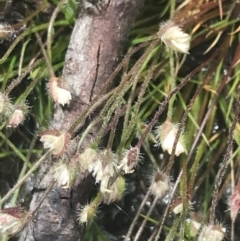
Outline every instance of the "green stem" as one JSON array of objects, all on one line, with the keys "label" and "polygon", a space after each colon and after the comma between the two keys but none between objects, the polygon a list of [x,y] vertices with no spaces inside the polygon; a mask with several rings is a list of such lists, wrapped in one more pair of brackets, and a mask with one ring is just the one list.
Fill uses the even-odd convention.
[{"label": "green stem", "polygon": [[11,196],[25,181],[40,165],[48,156],[51,152],[52,151],[48,150],[32,167],[22,178],[22,179],[18,181],[12,189],[0,200],[0,207],[1,207],[3,203],[7,201]]},{"label": "green stem", "polygon": [[170,17],[171,19],[174,15],[175,11],[175,7],[176,3],[175,4],[176,0],[171,0],[170,9]]},{"label": "green stem", "polygon": [[[35,136],[32,141],[31,146],[30,144],[29,150],[27,154],[26,161],[24,164],[20,174],[18,178],[18,180],[21,180],[25,173],[26,173],[29,161],[32,153],[33,153],[33,149],[35,145],[38,138]],[[11,205],[14,206],[16,205],[16,202],[18,197],[19,191],[20,189],[18,188],[15,192],[11,200]]]},{"label": "green stem", "polygon": [[[26,158],[25,157],[13,143],[1,132],[0,131],[0,136],[13,150],[18,157],[25,162],[27,162]],[[31,167],[30,163],[29,166],[30,167]]]},{"label": "green stem", "polygon": [[68,0],[64,0],[60,1],[52,14],[49,24],[47,34],[47,52],[50,63],[52,60],[52,53],[51,49],[52,37],[51,39],[52,29],[54,24],[55,18],[56,20],[57,15],[61,9],[61,8],[67,1]]},{"label": "green stem", "polygon": [[[176,85],[176,83],[174,71],[174,64],[173,51],[170,51],[170,59],[169,57],[170,65],[170,71],[169,84],[171,85],[171,89],[170,92],[171,92],[175,89]],[[176,94],[174,95],[173,95],[169,102],[168,107],[167,119],[171,122],[172,122],[173,110],[173,108],[174,102],[176,98]]]}]

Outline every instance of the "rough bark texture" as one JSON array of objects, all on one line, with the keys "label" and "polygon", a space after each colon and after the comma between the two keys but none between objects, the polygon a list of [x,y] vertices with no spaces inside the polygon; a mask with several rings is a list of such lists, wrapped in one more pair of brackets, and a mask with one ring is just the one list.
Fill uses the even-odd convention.
[{"label": "rough bark texture", "polygon": [[[51,125],[54,129],[67,130],[76,119],[83,112],[112,72],[121,58],[124,43],[140,8],[143,4],[144,0],[110,0],[106,3],[101,2],[98,7],[89,5],[85,10],[81,12],[76,22],[66,56],[63,75],[75,97],[68,108],[56,107]],[[83,228],[77,224],[76,215],[77,204],[85,201],[89,191],[93,182],[91,178],[87,178],[82,175],[71,189],[64,189],[56,187],[51,191],[34,218],[31,228],[27,229],[20,235],[19,240],[24,241],[36,240],[41,241],[51,241],[55,240],[64,241],[74,241],[82,239]],[[41,166],[38,175],[38,188],[46,188],[52,179],[52,168],[53,160],[49,159]],[[29,210],[33,210],[39,201],[43,193],[34,193]],[[83,122],[81,126],[85,126]],[[96,128],[93,132],[97,132]]]}]

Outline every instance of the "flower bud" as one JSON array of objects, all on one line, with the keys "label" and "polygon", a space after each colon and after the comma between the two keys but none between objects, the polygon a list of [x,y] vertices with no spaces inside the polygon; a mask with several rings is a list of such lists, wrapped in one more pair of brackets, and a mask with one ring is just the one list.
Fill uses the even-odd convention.
[{"label": "flower bud", "polygon": [[198,236],[198,241],[222,241],[224,238],[226,230],[225,229],[221,224],[214,225],[210,224],[211,225],[205,225],[200,233],[199,238]]},{"label": "flower bud", "polygon": [[27,105],[23,104],[24,105],[13,106],[14,110],[12,114],[8,117],[6,127],[11,127],[15,128],[16,127],[20,124],[23,123],[24,120],[26,115],[27,115],[28,109]]},{"label": "flower bud", "polygon": [[164,42],[167,47],[175,51],[182,53],[189,53],[190,43],[190,36],[186,33],[183,32],[180,26],[179,26],[175,23],[172,21],[170,20],[160,25],[159,32],[158,30],[157,36]]},{"label": "flower bud", "polygon": [[71,136],[68,132],[64,132],[57,130],[47,130],[41,133],[40,134],[41,137],[40,140],[42,142],[45,149],[49,149],[51,150],[53,155],[57,156],[61,156],[66,150],[70,140]]},{"label": "flower bud", "polygon": [[235,221],[240,209],[240,180],[237,186],[236,186],[234,191],[231,196],[229,200],[229,205],[231,218],[232,222],[236,222]]},{"label": "flower bud", "polygon": [[70,91],[63,87],[61,86],[67,84],[63,82],[62,78],[52,77],[51,78],[49,82],[49,91],[52,98],[56,104],[64,105],[69,104],[72,98],[71,93]]},{"label": "flower bud", "polygon": [[98,205],[94,202],[90,202],[92,203],[86,205],[82,208],[81,208],[78,216],[78,220],[80,224],[84,224],[84,223],[88,224],[92,222],[96,216],[97,214],[97,209]]},{"label": "flower bud", "polygon": [[7,96],[3,93],[0,92],[0,121],[6,121],[4,120],[10,116],[13,111],[13,106],[10,101],[8,97],[9,96]]},{"label": "flower bud", "polygon": [[0,211],[0,234],[4,234],[8,236],[9,237],[13,236],[19,233],[25,226],[29,221],[31,216],[25,209],[18,207],[15,207],[11,208],[7,208]]},{"label": "flower bud", "polygon": [[[176,136],[178,131],[178,125],[172,123],[168,120],[167,120],[155,130],[155,134],[157,141],[161,143],[162,148],[165,152],[166,149],[168,153],[171,154]],[[175,152],[175,155],[178,156],[182,153],[186,152],[184,141],[182,136],[181,134],[177,144]]]},{"label": "flower bud", "polygon": [[118,169],[122,169],[123,170],[125,174],[132,173],[133,173],[136,166],[138,165],[139,161],[139,157],[140,153],[139,148],[135,147],[133,147],[129,150],[127,151],[119,166],[118,165]]}]

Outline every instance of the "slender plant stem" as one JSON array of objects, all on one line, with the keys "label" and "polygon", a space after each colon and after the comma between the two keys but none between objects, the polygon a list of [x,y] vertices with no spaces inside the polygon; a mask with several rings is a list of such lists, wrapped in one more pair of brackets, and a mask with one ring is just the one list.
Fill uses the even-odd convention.
[{"label": "slender plant stem", "polygon": [[138,209],[138,210],[132,222],[131,223],[130,227],[128,231],[124,240],[124,241],[128,241],[132,240],[130,238],[134,229],[134,228],[137,223],[137,221],[145,204],[147,200],[148,199],[151,192],[150,189],[149,189],[141,203],[139,208]]},{"label": "slender plant stem", "polygon": [[49,23],[47,34],[47,52],[50,63],[52,61],[52,57],[51,46],[52,41],[51,34],[55,19],[56,19],[57,15],[61,9],[62,5],[68,1],[66,0],[61,0],[56,7],[53,12],[50,20]]},{"label": "slender plant stem", "polygon": [[2,206],[4,202],[6,202],[11,196],[25,181],[40,165],[49,155],[51,152],[51,150],[48,150],[32,167],[22,178],[22,179],[18,181],[12,189],[0,200],[0,206]]},{"label": "slender plant stem", "polygon": [[[173,51],[170,51],[170,59],[169,57],[170,65],[170,75],[169,80],[171,88],[171,89],[170,93],[171,92],[175,89],[176,85],[175,73],[174,68],[174,62]],[[173,110],[173,106],[176,98],[176,94],[175,93],[169,101],[168,107],[167,118],[170,122],[172,122]]]},{"label": "slender plant stem", "polygon": [[134,241],[138,241],[142,233],[147,222],[147,218],[150,217],[151,214],[156,205],[158,200],[159,200],[158,197],[155,197],[155,198],[151,206],[151,207],[148,212],[141,225],[140,228],[139,228],[137,233],[134,239]]},{"label": "slender plant stem", "polygon": [[150,241],[155,240],[153,241],[158,241],[163,227],[163,225],[168,214],[171,204],[172,201],[176,191],[179,183],[181,179],[182,175],[182,169],[181,172],[179,174],[172,191],[170,195],[168,204],[166,208],[162,219],[160,223],[158,224],[160,225],[158,229],[155,230],[157,231],[153,233],[151,237],[150,237],[148,241]]},{"label": "slender plant stem", "polygon": [[226,151],[226,153],[222,162],[220,166],[220,170],[219,170],[214,189],[213,194],[212,204],[210,210],[210,212],[209,223],[212,224],[214,223],[215,214],[215,210],[217,203],[218,194],[220,186],[221,186],[222,180],[225,174],[228,164],[228,162],[232,154],[233,142],[233,133],[238,122],[240,113],[240,94],[239,92],[236,106],[235,113],[233,121],[229,131],[227,148]]},{"label": "slender plant stem", "polygon": [[151,121],[148,125],[140,140],[138,142],[136,146],[136,147],[140,148],[141,146],[148,134],[152,129],[155,124],[158,120],[159,116],[161,115],[172,96],[182,89],[182,87],[186,85],[189,80],[198,72],[204,67],[210,63],[214,57],[213,54],[210,58],[196,68],[182,80],[178,86],[172,91],[169,94],[161,104],[158,110]]},{"label": "slender plant stem", "polygon": [[[37,140],[37,138],[35,135],[34,137],[29,148],[29,150],[26,157],[26,162],[24,162],[24,164],[18,178],[18,180],[21,180],[25,173],[26,173],[29,161],[30,161],[30,158],[32,154],[32,152]],[[11,200],[11,205],[15,206],[18,196],[19,192],[19,187],[15,192]]]}]

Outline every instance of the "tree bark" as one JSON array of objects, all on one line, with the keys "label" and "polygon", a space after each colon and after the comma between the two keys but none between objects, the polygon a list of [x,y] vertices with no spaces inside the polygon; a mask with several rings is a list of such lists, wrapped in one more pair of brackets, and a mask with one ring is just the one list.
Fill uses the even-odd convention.
[{"label": "tree bark", "polygon": [[[60,130],[67,130],[73,124],[77,117],[81,115],[117,65],[122,56],[123,48],[130,30],[139,10],[143,4],[144,0],[106,0],[106,3],[101,0],[98,6],[89,4],[79,15],[76,22],[65,59],[65,63],[63,71],[63,76],[70,88],[74,97],[69,106],[63,108],[59,106],[55,107],[51,127]],[[19,236],[19,240],[24,241],[30,241],[34,240],[43,241],[57,240],[61,241],[82,240],[83,232],[83,227],[78,225],[77,220],[76,211],[80,203],[85,202],[93,182],[92,178],[87,178],[86,174],[82,174],[71,188],[65,189],[55,186],[46,198],[33,220],[31,227],[27,229]],[[52,179],[52,169],[53,161],[50,157],[40,168],[37,175],[37,188],[47,188]],[[30,210],[33,210],[37,205],[43,193],[34,193],[30,206]],[[97,126],[92,134],[97,133]],[[80,127],[85,127],[83,122]],[[82,1],[87,4],[87,0]]]}]

